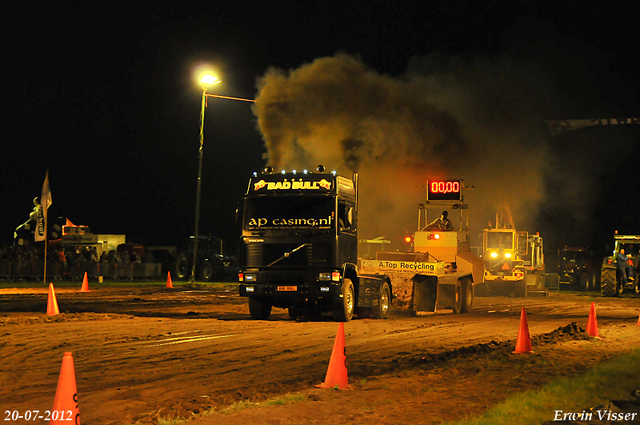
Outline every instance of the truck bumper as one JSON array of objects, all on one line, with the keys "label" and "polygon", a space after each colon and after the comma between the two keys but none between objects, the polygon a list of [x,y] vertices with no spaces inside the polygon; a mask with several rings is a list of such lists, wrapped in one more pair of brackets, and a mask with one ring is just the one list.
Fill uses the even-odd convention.
[{"label": "truck bumper", "polygon": [[282,304],[286,305],[302,303],[312,300],[321,300],[326,298],[329,301],[342,294],[342,287],[341,282],[317,282],[309,284],[276,284],[246,283],[239,283],[239,295],[264,300],[272,300],[274,305]]}]

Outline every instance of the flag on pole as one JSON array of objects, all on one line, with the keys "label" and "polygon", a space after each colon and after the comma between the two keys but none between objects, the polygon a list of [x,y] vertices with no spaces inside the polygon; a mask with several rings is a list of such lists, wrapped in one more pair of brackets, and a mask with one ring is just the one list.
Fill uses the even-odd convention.
[{"label": "flag on pole", "polygon": [[49,206],[52,204],[52,199],[48,177],[48,170],[47,170],[44,181],[42,189],[40,203],[40,207],[38,211],[38,217],[36,229],[34,239],[36,242],[45,240],[46,226],[47,215]]}]

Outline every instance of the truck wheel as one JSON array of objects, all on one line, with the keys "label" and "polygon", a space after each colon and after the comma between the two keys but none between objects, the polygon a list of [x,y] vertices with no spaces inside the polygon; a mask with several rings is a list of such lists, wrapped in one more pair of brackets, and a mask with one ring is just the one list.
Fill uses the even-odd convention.
[{"label": "truck wheel", "polygon": [[288,313],[290,318],[296,320],[300,313],[298,308],[296,307],[289,307],[288,309]]},{"label": "truck wheel", "polygon": [[601,293],[603,297],[614,297],[618,296],[618,292],[616,274],[616,269],[604,268],[601,273]]},{"label": "truck wheel", "polygon": [[461,312],[466,313],[470,311],[472,307],[474,296],[474,286],[470,279],[467,278],[462,281],[462,303]]},{"label": "truck wheel", "polygon": [[380,292],[378,298],[378,305],[373,308],[373,317],[377,319],[386,319],[389,317],[389,313],[391,301],[391,295],[390,288],[388,282],[383,281],[380,288]]},{"label": "truck wheel", "polygon": [[350,279],[344,279],[342,287],[342,296],[337,298],[334,302],[334,308],[332,313],[334,321],[343,322],[349,322],[353,317],[355,309],[355,292],[353,284]]},{"label": "truck wheel", "polygon": [[180,280],[186,280],[190,276],[191,272],[190,262],[188,257],[184,254],[180,254],[176,259],[174,273],[175,279]]},{"label": "truck wheel", "polygon": [[272,307],[269,303],[251,298],[249,298],[249,308],[252,319],[257,320],[267,320],[270,315]]},{"label": "truck wheel", "polygon": [[453,294],[453,303],[452,307],[454,315],[455,314],[459,314],[461,311],[463,303],[463,296],[462,285],[460,281],[457,281],[453,289],[454,293]]},{"label": "truck wheel", "polygon": [[203,280],[209,282],[214,281],[220,274],[221,268],[219,264],[216,264],[209,260],[205,260],[202,265],[201,270],[201,275]]}]

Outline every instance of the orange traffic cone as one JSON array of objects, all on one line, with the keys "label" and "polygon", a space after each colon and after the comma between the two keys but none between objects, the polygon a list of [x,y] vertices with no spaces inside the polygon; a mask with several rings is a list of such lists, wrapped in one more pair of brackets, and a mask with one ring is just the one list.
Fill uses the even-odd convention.
[{"label": "orange traffic cone", "polygon": [[516,350],[512,353],[533,353],[528,326],[528,323],[525,308],[522,308],[519,330],[516,345]]},{"label": "orange traffic cone", "polygon": [[80,424],[80,419],[77,390],[72,352],[65,352],[63,357],[61,369],[51,415],[50,425],[67,424]]},{"label": "orange traffic cone", "polygon": [[88,281],[88,277],[87,272],[85,272],[81,288],[80,292],[89,292]]},{"label": "orange traffic cone", "polygon": [[59,314],[59,310],[56,297],[54,290],[53,284],[51,283],[50,283],[48,295],[47,310],[47,315],[55,315]]},{"label": "orange traffic cone", "polygon": [[600,339],[597,323],[595,304],[592,302],[589,315],[586,331],[589,336]]},{"label": "orange traffic cone", "polygon": [[166,287],[169,288],[173,288],[172,280],[171,279],[170,272],[168,272],[167,278],[167,282]]},{"label": "orange traffic cone", "polygon": [[337,335],[335,340],[329,364],[324,383],[315,386],[319,388],[326,388],[349,389],[348,381],[347,366],[346,352],[344,330],[343,323],[340,321]]},{"label": "orange traffic cone", "polygon": [[637,322],[636,326],[640,326],[640,317],[639,315],[638,324]]}]

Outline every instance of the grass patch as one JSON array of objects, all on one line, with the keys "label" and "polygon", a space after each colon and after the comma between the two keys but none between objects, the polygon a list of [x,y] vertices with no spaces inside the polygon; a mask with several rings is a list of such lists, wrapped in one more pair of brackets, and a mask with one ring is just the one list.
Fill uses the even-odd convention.
[{"label": "grass patch", "polygon": [[235,402],[228,406],[221,409],[212,409],[203,413],[202,416],[209,416],[217,413],[228,414],[250,408],[279,405],[285,405],[307,400],[306,396],[301,394],[288,394],[260,402],[241,401]]},{"label": "grass patch", "polygon": [[174,419],[168,418],[158,418],[158,425],[176,425],[183,424],[188,422],[188,420],[183,418],[172,418]]},{"label": "grass patch", "polygon": [[640,361],[640,348],[609,362],[591,369],[579,377],[565,377],[557,379],[537,390],[517,394],[490,409],[484,415],[453,422],[448,422],[444,425],[464,425],[505,424],[534,425],[553,420],[557,410],[566,413],[579,413],[586,409],[600,405],[607,405],[610,400],[629,398],[631,390],[639,386],[640,378],[640,370],[637,366]]},{"label": "grass patch", "polygon": [[228,406],[219,409],[215,408],[205,411],[200,414],[195,414],[190,418],[179,417],[173,418],[158,418],[157,425],[177,425],[187,423],[191,420],[198,417],[206,417],[218,414],[222,414],[224,415],[234,413],[246,409],[263,407],[268,406],[277,406],[290,404],[306,400],[307,396],[300,394],[287,394],[279,397],[266,400],[262,402],[240,401],[232,403]]}]

